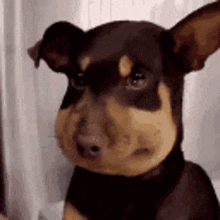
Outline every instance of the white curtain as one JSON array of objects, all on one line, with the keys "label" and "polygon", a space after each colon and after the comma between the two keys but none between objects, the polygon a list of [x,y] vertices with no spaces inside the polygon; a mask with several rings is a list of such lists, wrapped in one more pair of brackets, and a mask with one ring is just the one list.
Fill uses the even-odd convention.
[{"label": "white curtain", "polygon": [[[2,0],[0,4],[0,47],[0,57],[2,113],[4,145],[4,157],[6,165],[6,182],[7,210],[11,219],[38,220],[36,219],[61,220],[64,196],[73,170],[73,165],[66,160],[57,146],[54,136],[54,120],[66,88],[66,80],[65,76],[53,73],[42,61],[39,70],[34,69],[33,63],[28,56],[26,50],[41,38],[46,28],[54,22],[61,20],[67,20],[77,25],[85,30],[105,22],[122,19],[139,20],[149,20],[169,28],[190,12],[211,1],[204,0],[102,0]],[[220,176],[220,149],[219,145],[220,139],[220,92],[220,74],[218,74],[220,53],[216,53],[208,62],[204,70],[186,77],[186,81],[184,101],[184,113],[185,139],[183,145],[186,157],[201,164],[209,173],[218,191]]]}]

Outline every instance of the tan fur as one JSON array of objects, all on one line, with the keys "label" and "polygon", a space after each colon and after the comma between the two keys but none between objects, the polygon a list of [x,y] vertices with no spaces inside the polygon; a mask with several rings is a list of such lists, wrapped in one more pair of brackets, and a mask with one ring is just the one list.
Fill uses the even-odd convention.
[{"label": "tan fur", "polygon": [[64,220],[86,220],[88,219],[81,214],[79,212],[74,206],[69,203],[67,203],[64,210]]},{"label": "tan fur", "polygon": [[[155,112],[150,112],[131,107],[124,106],[113,96],[103,98],[98,104],[93,102],[92,97],[90,97],[89,92],[85,92],[84,98],[73,108],[72,106],[59,112],[56,122],[56,135],[58,138],[60,146],[64,153],[74,164],[99,173],[118,175],[133,176],[141,174],[150,170],[160,164],[170,152],[174,143],[176,135],[176,126],[172,118],[169,89],[164,83],[160,83],[158,91],[162,104],[161,109]],[[99,127],[98,135],[108,139],[107,145],[101,146],[101,154],[94,160],[80,157],[77,152],[73,138],[78,135],[79,127],[79,123],[82,118],[87,119],[87,131],[92,123]],[[90,132],[96,132],[91,130]]]},{"label": "tan fur", "polygon": [[134,64],[134,62],[127,56],[125,55],[121,57],[119,64],[119,72],[122,77],[127,77],[131,72],[132,68]]},{"label": "tan fur", "polygon": [[80,62],[81,67],[82,71],[85,71],[90,63],[91,62],[91,58],[89,56],[85,56]]}]

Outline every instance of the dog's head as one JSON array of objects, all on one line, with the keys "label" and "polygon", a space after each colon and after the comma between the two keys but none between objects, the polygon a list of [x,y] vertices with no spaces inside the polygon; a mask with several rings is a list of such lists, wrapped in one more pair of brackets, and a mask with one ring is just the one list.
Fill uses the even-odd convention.
[{"label": "dog's head", "polygon": [[141,174],[150,170],[162,162],[172,150],[177,142],[182,140],[182,102],[183,76],[193,70],[198,70],[202,68],[206,59],[219,48],[220,30],[220,3],[214,3],[204,7],[190,15],[169,30],[147,22],[136,22],[124,21],[105,24],[85,32],[68,22],[59,22],[54,24],[47,29],[42,39],[33,47],[29,49],[29,55],[35,60],[35,67],[39,66],[40,59],[44,60],[53,71],[64,73],[68,79],[68,87],[56,120],[56,136],[60,146],[64,153],[74,164],[95,172],[107,174],[133,176]]}]

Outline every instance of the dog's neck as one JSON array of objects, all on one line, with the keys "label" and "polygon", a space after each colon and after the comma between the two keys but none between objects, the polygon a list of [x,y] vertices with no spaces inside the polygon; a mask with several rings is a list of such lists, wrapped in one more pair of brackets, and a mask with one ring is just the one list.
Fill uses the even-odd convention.
[{"label": "dog's neck", "polygon": [[83,213],[90,213],[92,217],[97,215],[97,211],[101,215],[102,212],[102,217],[111,210],[112,216],[117,216],[121,210],[125,210],[122,212],[130,213],[131,211],[136,213],[137,211],[135,207],[143,207],[137,212],[142,212],[147,209],[140,204],[148,204],[148,212],[150,209],[150,212],[155,209],[155,204],[170,192],[178,180],[184,165],[183,154],[180,148],[180,143],[177,141],[172,151],[166,159],[157,167],[151,171],[138,176],[132,177],[105,175],[91,172],[79,167],[76,167],[68,192],[67,198],[66,200],[75,206]]}]

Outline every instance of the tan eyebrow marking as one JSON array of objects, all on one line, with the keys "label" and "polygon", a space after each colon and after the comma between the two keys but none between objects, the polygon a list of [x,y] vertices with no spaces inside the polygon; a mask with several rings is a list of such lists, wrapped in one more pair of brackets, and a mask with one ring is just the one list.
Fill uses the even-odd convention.
[{"label": "tan eyebrow marking", "polygon": [[131,58],[127,57],[129,56],[123,55],[125,56],[122,56],[119,62],[119,71],[121,76],[124,77],[128,76],[131,72],[132,68],[134,64],[134,63]]},{"label": "tan eyebrow marking", "polygon": [[82,71],[85,71],[90,63],[91,62],[91,58],[88,56],[84,57],[80,62],[80,63]]}]

